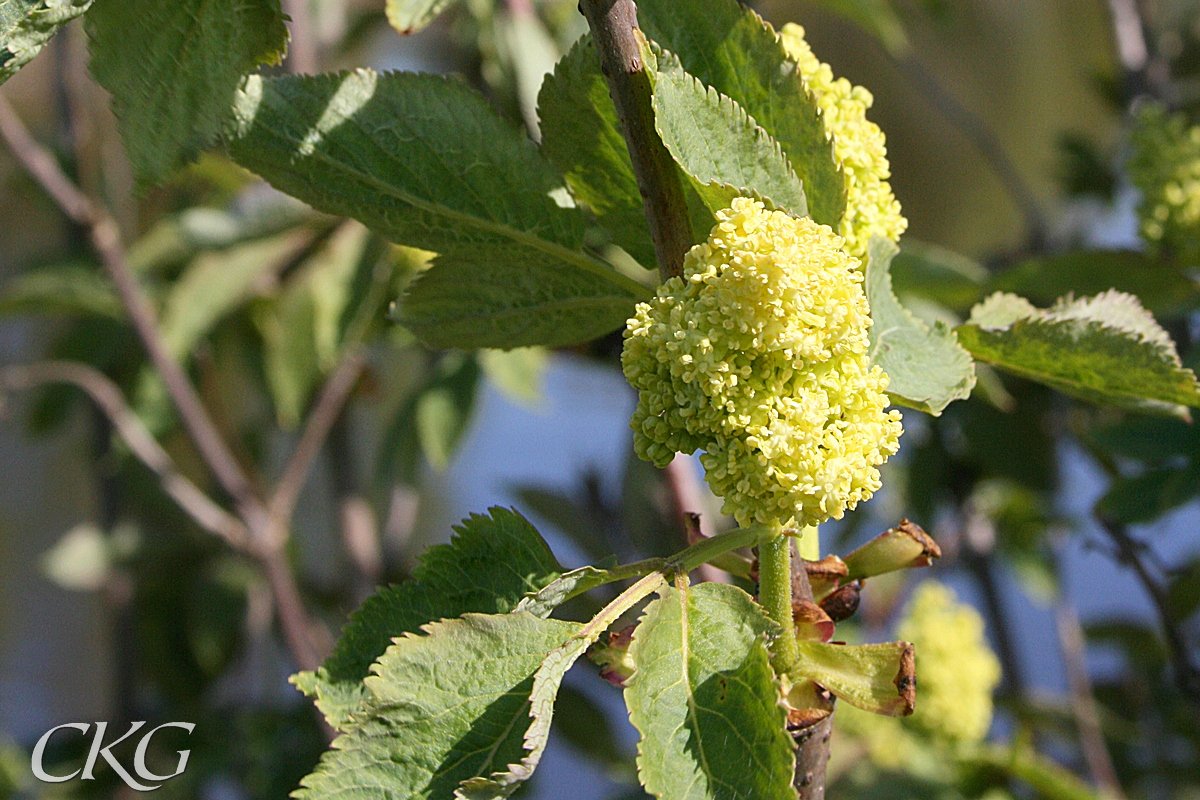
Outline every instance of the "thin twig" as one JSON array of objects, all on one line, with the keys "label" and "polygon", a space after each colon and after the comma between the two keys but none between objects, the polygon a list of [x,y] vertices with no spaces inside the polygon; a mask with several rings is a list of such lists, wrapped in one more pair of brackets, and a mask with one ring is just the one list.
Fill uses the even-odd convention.
[{"label": "thin twig", "polygon": [[1033,250],[1040,250],[1045,240],[1049,226],[1036,196],[1011,160],[997,137],[984,121],[964,105],[931,74],[913,54],[892,58],[898,68],[925,97],[934,108],[962,132],[978,151],[1013,200],[1023,217]]},{"label": "thin twig", "polygon": [[302,669],[312,669],[320,662],[311,638],[311,625],[282,549],[284,535],[272,535],[271,519],[263,501],[257,496],[245,472],[233,456],[180,365],[169,354],[161,336],[153,306],[129,266],[116,223],[102,208],[92,202],[66,175],[48,150],[35,141],[6,98],[0,95],[0,134],[19,162],[72,220],[88,229],[94,247],[113,282],[124,307],[179,414],[182,423],[217,481],[233,498],[238,514],[248,533],[242,550],[257,559],[271,586],[280,623],[291,653]]},{"label": "thin twig", "polygon": [[169,455],[144,426],[126,402],[119,388],[105,375],[91,366],[72,362],[42,362],[28,365],[11,366],[0,369],[0,389],[7,391],[25,391],[48,383],[64,383],[76,386],[88,394],[100,409],[132,453],[158,476],[166,493],[205,530],[223,539],[234,549],[243,549],[247,542],[247,529],[238,519],[224,510],[191,481],[182,475]]},{"label": "thin twig", "polygon": [[265,514],[265,510],[254,494],[245,473],[229,451],[183,370],[165,348],[154,309],[128,264],[118,228],[114,220],[82,193],[63,171],[49,151],[34,140],[5,97],[0,96],[0,133],[15,157],[73,221],[89,230],[91,240],[156,370],[160,375],[185,427],[219,482],[234,499],[241,515],[252,530]]},{"label": "thin twig", "polygon": [[[963,538],[963,562],[979,585],[983,596],[985,613],[994,637],[1003,675],[1002,690],[1015,699],[1024,695],[1024,679],[1004,604],[989,559],[994,547],[994,532],[991,521],[979,515],[972,515],[968,518]],[[989,526],[984,529],[972,528],[972,526]]]},{"label": "thin twig", "polygon": [[354,347],[346,353],[330,375],[305,425],[299,441],[286,465],[269,504],[270,536],[269,546],[278,544],[278,538],[286,536],[287,527],[312,466],[367,362],[365,350],[361,347]]},{"label": "thin twig", "polygon": [[1142,545],[1132,538],[1124,525],[1108,520],[1100,519],[1101,523],[1116,546],[1118,562],[1132,569],[1153,603],[1169,650],[1177,685],[1182,694],[1196,704],[1200,704],[1200,669],[1192,661],[1188,644],[1172,613],[1169,595],[1160,582],[1152,575],[1141,558]]},{"label": "thin twig", "polygon": [[1078,730],[1082,752],[1093,782],[1103,795],[1114,800],[1123,800],[1124,794],[1105,743],[1101,728],[1098,710],[1086,662],[1086,645],[1079,619],[1067,599],[1060,595],[1056,601],[1055,612],[1056,627],[1066,669],[1071,696],[1071,708]]},{"label": "thin twig", "polygon": [[662,143],[655,128],[650,79],[644,68],[641,49],[641,34],[637,25],[636,8],[633,0],[581,0],[580,9],[588,21],[631,159],[633,169],[643,200],[662,280],[682,274],[683,257],[692,244],[690,225],[681,178],[673,159]]},{"label": "thin twig", "polygon": [[308,0],[284,0],[284,9],[290,20],[290,31],[291,37],[288,50],[287,65],[288,71],[294,74],[315,74],[317,70],[316,42],[313,35],[312,16]]}]

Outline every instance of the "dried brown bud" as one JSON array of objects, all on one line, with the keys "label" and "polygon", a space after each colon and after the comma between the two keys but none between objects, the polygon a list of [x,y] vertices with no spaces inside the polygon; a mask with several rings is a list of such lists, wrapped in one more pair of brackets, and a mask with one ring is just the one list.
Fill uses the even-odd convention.
[{"label": "dried brown bud", "polygon": [[906,647],[901,655],[899,669],[894,680],[899,696],[903,699],[904,707],[896,716],[907,716],[913,713],[915,707],[916,687],[914,646],[905,642]]},{"label": "dried brown bud", "polygon": [[858,609],[861,597],[861,583],[856,581],[838,588],[820,601],[820,606],[835,623],[840,622],[851,617]]},{"label": "dried brown bud", "polygon": [[[818,561],[801,561],[805,570],[814,600],[819,602],[839,587],[839,582],[848,575],[848,568],[841,558],[835,555],[829,555]],[[793,593],[797,588],[793,586]]]}]

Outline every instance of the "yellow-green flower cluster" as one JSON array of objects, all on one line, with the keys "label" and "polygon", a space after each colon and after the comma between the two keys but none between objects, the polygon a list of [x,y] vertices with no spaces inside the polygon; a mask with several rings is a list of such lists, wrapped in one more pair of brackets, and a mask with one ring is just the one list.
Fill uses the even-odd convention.
[{"label": "yellow-green flower cluster", "polygon": [[1130,177],[1143,196],[1139,211],[1142,236],[1152,249],[1165,250],[1193,267],[1200,258],[1200,126],[1189,126],[1183,114],[1170,115],[1159,105],[1148,105],[1138,116],[1132,135],[1132,155],[1128,166]]},{"label": "yellow-green flower cluster", "polygon": [[917,696],[915,712],[906,722],[938,738],[954,742],[978,742],[986,736],[992,717],[992,694],[1002,675],[999,662],[986,643],[983,620],[973,608],[960,602],[948,588],[935,581],[925,581],[918,589],[898,630],[898,637],[914,644],[916,661]]},{"label": "yellow-green flower cluster", "polygon": [[864,258],[870,237],[875,234],[896,242],[907,227],[907,222],[887,180],[890,176],[884,134],[878,126],[867,120],[866,113],[873,103],[873,96],[866,88],[852,85],[846,78],[835,79],[830,66],[819,61],[805,40],[803,27],[790,22],[780,30],[780,39],[789,57],[797,62],[803,81],[820,106],[826,130],[831,135],[835,157],[843,171],[847,193],[846,211],[839,225],[839,232],[846,241],[846,249],[855,257]]},{"label": "yellow-green flower cluster", "polygon": [[684,275],[661,284],[653,301],[640,304],[628,324],[622,362],[627,379],[640,395],[632,423],[638,455],[662,467],[677,453],[700,451],[708,482],[740,525],[758,521],[811,525],[841,515],[880,488],[878,466],[897,450],[901,428],[899,412],[885,412],[887,379],[878,366],[870,366],[867,350],[870,321],[859,260],[845,253],[842,239],[827,226],[765,209],[762,203],[741,197],[720,213],[706,243],[694,246],[685,258]]}]

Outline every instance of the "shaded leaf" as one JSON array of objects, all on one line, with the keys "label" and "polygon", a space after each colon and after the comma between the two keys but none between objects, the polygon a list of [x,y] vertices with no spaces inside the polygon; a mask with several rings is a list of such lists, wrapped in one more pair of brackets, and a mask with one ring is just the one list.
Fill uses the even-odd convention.
[{"label": "shaded leaf", "polygon": [[795,759],[776,680],[770,665],[765,641],[774,626],[746,592],[725,584],[703,583],[681,591],[666,587],[647,609],[634,634],[630,652],[638,667],[624,690],[630,718],[640,734],[638,765],[640,779],[650,794],[662,798],[745,798],[749,800],[795,800],[792,782]]},{"label": "shaded leaf", "polygon": [[88,10],[93,0],[0,0],[0,85],[32,59],[63,25]]},{"label": "shaded leaf", "polygon": [[714,183],[718,187],[729,186],[770,200],[774,206],[802,217],[808,213],[804,189],[777,142],[734,101],[702,83],[684,71],[676,57],[668,53],[661,53],[653,100],[656,127],[664,144],[684,171],[694,179],[697,190],[712,212],[727,207],[732,198],[725,192],[710,193],[707,188]]},{"label": "shaded leaf", "polygon": [[394,636],[415,631],[432,620],[456,617],[468,612],[506,613],[514,609],[527,592],[536,591],[557,577],[561,568],[533,526],[514,511],[493,507],[487,516],[473,515],[457,528],[451,543],[427,549],[409,582],[381,589],[351,615],[332,654],[317,671],[297,674],[294,683],[312,697],[334,728],[347,729],[363,698],[364,680],[372,663],[385,651]]},{"label": "shaded leaf", "polygon": [[91,40],[91,70],[97,81],[110,93],[115,116],[136,176],[144,185],[160,182],[179,166],[193,159],[214,140],[232,113],[234,95],[245,76],[259,65],[280,63],[289,38],[279,0],[97,0],[87,15],[85,24]]},{"label": "shaded leaf", "polygon": [[1200,495],[1200,465],[1190,465],[1183,468],[1155,468],[1133,477],[1124,477],[1114,480],[1109,489],[1096,504],[1095,511],[1100,517],[1122,523],[1148,522]]},{"label": "shaded leaf", "polygon": [[873,35],[894,56],[904,55],[911,46],[902,23],[888,0],[822,0],[821,6],[836,13],[854,22]]},{"label": "shaded leaf", "polygon": [[832,144],[824,128],[817,103],[804,86],[795,63],[788,59],[775,31],[753,11],[732,0],[644,0],[638,4],[638,17],[644,31],[658,44],[676,55],[687,72],[737,103],[750,117],[779,143],[804,187],[809,213],[816,221],[836,228],[845,209],[846,193],[844,178],[834,159]]},{"label": "shaded leaf", "polygon": [[543,393],[544,376],[548,365],[548,354],[544,348],[531,347],[507,350],[483,349],[477,355],[478,362],[487,378],[507,397],[524,405],[534,407],[540,404]]},{"label": "shaded leaf", "polygon": [[495,773],[521,758],[535,675],[548,654],[579,630],[580,624],[539,618],[523,612],[494,615],[473,614],[423,625],[423,635],[407,633],[397,639],[375,663],[367,680],[361,722],[338,738],[313,773],[306,777],[293,797],[326,800],[363,796],[363,792],[389,798],[452,798],[461,782]]},{"label": "shaded leaf", "polygon": [[880,237],[872,237],[868,250],[866,273],[866,290],[871,310],[870,349],[872,363],[880,366],[889,377],[889,395],[895,403],[938,415],[951,401],[968,398],[975,383],[974,365],[970,355],[959,344],[953,330],[941,323],[935,323],[932,328],[901,306],[893,291],[889,267],[899,248],[893,243]]},{"label": "shaded leaf", "polygon": [[538,97],[543,151],[561,171],[575,198],[592,211],[616,243],[644,266],[653,267],[656,263],[654,248],[628,150],[616,116],[616,111],[590,35],[584,35],[557,64],[553,73],[546,77]]},{"label": "shaded leaf", "polygon": [[1034,789],[1038,797],[1048,800],[1099,800],[1100,796],[1075,774],[1024,746],[1018,744],[1011,748],[989,747],[963,754],[961,759],[964,766],[986,765],[1025,783]]},{"label": "shaded leaf", "polygon": [[561,207],[555,199],[562,182],[529,140],[501,120],[481,96],[456,79],[408,73],[359,71],[314,77],[252,78],[240,94],[230,148],[234,158],[281,189],[324,211],[354,217],[393,241],[438,252],[441,256],[409,288],[396,317],[431,346],[475,348],[579,343],[619,327],[646,289],[580,250],[584,226],[578,209]]},{"label": "shaded leaf", "polygon": [[621,328],[633,314],[636,303],[647,295],[647,289],[604,266],[604,274],[575,268],[534,248],[517,246],[480,246],[475,251],[438,256],[432,267],[411,283],[393,317],[430,346],[441,348],[512,348],[538,345],[552,347],[580,344]]},{"label": "shaded leaf", "polygon": [[1189,418],[1185,406],[1200,405],[1200,388],[1192,371],[1184,368],[1168,335],[1133,296],[1111,290],[1091,298],[1063,298],[1052,308],[1041,311],[1019,296],[997,293],[975,307],[967,324],[957,329],[961,343],[978,359],[1085,401],[1147,413]]},{"label": "shaded leaf", "polygon": [[342,320],[353,299],[353,283],[366,252],[368,232],[356,223],[347,223],[339,228],[289,279],[278,297],[265,305],[256,316],[264,341],[264,368],[280,425],[292,429],[299,424],[321,379],[337,364],[342,347]]},{"label": "shaded leaf", "polygon": [[434,469],[441,470],[448,466],[462,436],[465,432],[472,412],[480,373],[477,360],[467,355],[451,354],[440,362],[437,376],[428,388],[417,397],[413,411],[417,440],[426,458]]},{"label": "shaded leaf", "polygon": [[1200,606],[1200,559],[1195,559],[1183,569],[1179,570],[1172,578],[1168,590],[1168,604],[1172,615],[1176,621],[1182,623],[1192,616]]},{"label": "shaded leaf", "polygon": [[20,274],[6,283],[0,295],[0,315],[22,314],[87,316],[102,317],[119,320],[124,318],[124,311],[109,281],[94,268],[81,265],[65,265],[31,270]]},{"label": "shaded leaf", "polygon": [[169,352],[178,359],[185,359],[200,340],[222,318],[245,303],[257,289],[267,288],[259,282],[273,280],[274,275],[308,246],[313,238],[313,231],[301,228],[267,239],[255,241],[222,251],[204,253],[195,259],[172,286],[164,302],[160,323],[163,340]]}]

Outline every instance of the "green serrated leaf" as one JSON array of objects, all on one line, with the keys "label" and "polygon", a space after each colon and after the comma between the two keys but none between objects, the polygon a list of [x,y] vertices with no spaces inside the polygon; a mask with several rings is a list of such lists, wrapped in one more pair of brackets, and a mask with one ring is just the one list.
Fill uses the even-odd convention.
[{"label": "green serrated leaf", "polygon": [[426,26],[444,10],[454,4],[457,0],[386,0],[386,12],[388,20],[392,26],[402,34],[406,35],[417,32]]},{"label": "green serrated leaf", "polygon": [[659,56],[659,66],[653,99],[656,127],[665,145],[680,166],[696,183],[696,188],[712,212],[727,207],[731,198],[721,191],[709,194],[707,187],[728,185],[770,200],[774,206],[800,216],[808,215],[804,189],[778,143],[733,100],[708,87],[683,70],[677,58],[665,52]]},{"label": "green serrated leaf", "polygon": [[144,185],[158,183],[211,144],[231,115],[235,93],[247,74],[261,64],[278,64],[286,48],[288,34],[279,0],[97,0],[85,18],[91,42],[91,70],[96,79],[112,96],[112,107],[137,179]]},{"label": "green serrated leaf", "polygon": [[638,17],[643,29],[653,41],[678,56],[684,70],[734,101],[779,143],[803,185],[810,215],[818,222],[837,228],[846,206],[845,178],[834,160],[832,145],[823,125],[818,105],[804,86],[795,63],[788,59],[773,29],[753,11],[734,0],[644,0],[638,4]]},{"label": "green serrated leaf", "polygon": [[957,329],[960,342],[978,359],[1088,402],[1146,413],[1189,418],[1186,406],[1200,405],[1200,386],[1191,370],[1183,368],[1170,337],[1132,295],[1109,291],[1086,299],[1063,298],[1053,307],[1041,311],[1019,296],[997,293],[975,307],[967,324]]},{"label": "green serrated leaf", "polygon": [[795,676],[811,679],[844,701],[864,710],[889,716],[899,716],[912,713],[911,686],[898,685],[898,678],[911,674],[913,651],[912,645],[902,642],[853,646],[830,644],[817,641],[798,640],[799,658],[792,672]]},{"label": "green serrated leaf", "polygon": [[651,795],[667,800],[712,798],[758,800],[795,800],[792,783],[795,761],[778,684],[769,663],[766,641],[775,626],[743,590],[724,584],[704,583],[680,591],[666,587],[647,609],[635,632],[629,652],[637,666],[624,691],[631,721],[641,734],[637,763],[642,784]]},{"label": "green serrated leaf", "polygon": [[124,319],[124,311],[108,280],[93,267],[78,265],[64,265],[31,270],[16,276],[6,283],[0,295],[0,315],[22,314],[88,316]]},{"label": "green serrated leaf", "polygon": [[623,615],[644,598],[664,585],[665,579],[661,573],[652,573],[637,582],[610,603],[569,639],[549,653],[535,674],[533,687],[530,696],[530,714],[532,721],[524,737],[525,756],[517,763],[510,764],[506,771],[494,774],[487,778],[476,778],[466,781],[456,795],[466,800],[502,800],[532,776],[548,743],[555,702],[562,679],[573,664],[599,637]]},{"label": "green serrated leaf", "polygon": [[32,59],[63,25],[87,11],[93,0],[0,0],[0,84],[6,81]]},{"label": "green serrated leaf", "polygon": [[299,688],[315,698],[317,706],[336,729],[348,730],[364,696],[363,680],[372,664],[387,648],[393,637],[416,630],[432,620],[456,617],[468,612],[506,613],[514,609],[527,592],[535,592],[558,577],[561,568],[536,530],[518,512],[492,507],[488,516],[474,515],[464,521],[449,544],[432,547],[423,556],[410,581],[382,589],[366,601],[349,619],[332,654],[315,673],[302,673],[293,680]]},{"label": "green serrated leaf", "polygon": [[652,267],[656,262],[655,252],[629,153],[618,122],[615,108],[590,35],[584,35],[558,63],[553,73],[544,80],[538,99],[543,151],[562,173],[575,198],[592,211],[616,243],[644,266]]},{"label": "green serrated leaf", "polygon": [[605,266],[594,272],[576,268],[534,248],[511,245],[506,246],[480,245],[474,251],[439,256],[430,268],[412,282],[393,316],[429,346],[440,348],[511,348],[533,346],[557,347],[583,343],[622,327],[633,314],[636,303],[647,296],[648,290]]},{"label": "green serrated leaf", "polygon": [[441,253],[432,266],[411,284],[396,317],[432,346],[474,348],[578,343],[620,327],[645,288],[580,250],[584,230],[579,209],[560,206],[555,199],[562,182],[528,139],[500,119],[481,96],[456,79],[408,73],[359,71],[314,77],[251,78],[238,99],[230,149],[234,158],[278,187],[326,212],[354,217],[393,241]]},{"label": "green serrated leaf", "polygon": [[530,697],[536,674],[549,654],[581,629],[578,623],[539,618],[524,612],[493,615],[471,614],[422,626],[423,635],[407,633],[397,639],[370,669],[360,724],[338,738],[293,796],[300,800],[330,800],[361,797],[366,793],[391,799],[456,797],[458,787],[464,781],[491,775],[521,760],[525,730],[529,727]]},{"label": "green serrated leaf", "polygon": [[578,251],[584,231],[578,210],[561,207],[552,195],[561,183],[552,166],[541,157],[532,142],[500,119],[483,97],[458,79],[417,73],[378,73],[362,69],[318,76],[252,77],[237,96],[229,146],[232,157],[282,190],[328,213],[354,217],[396,242],[445,254],[469,252],[485,245],[528,246],[550,257],[595,266]]},{"label": "green serrated leaf", "polygon": [[871,311],[870,350],[872,363],[880,366],[889,377],[889,396],[898,404],[937,415],[952,401],[967,398],[975,384],[974,364],[970,355],[959,345],[954,331],[942,323],[936,323],[932,328],[917,318],[901,305],[894,294],[889,269],[893,258],[899,250],[893,242],[873,236],[869,245],[866,273],[866,290]]}]

